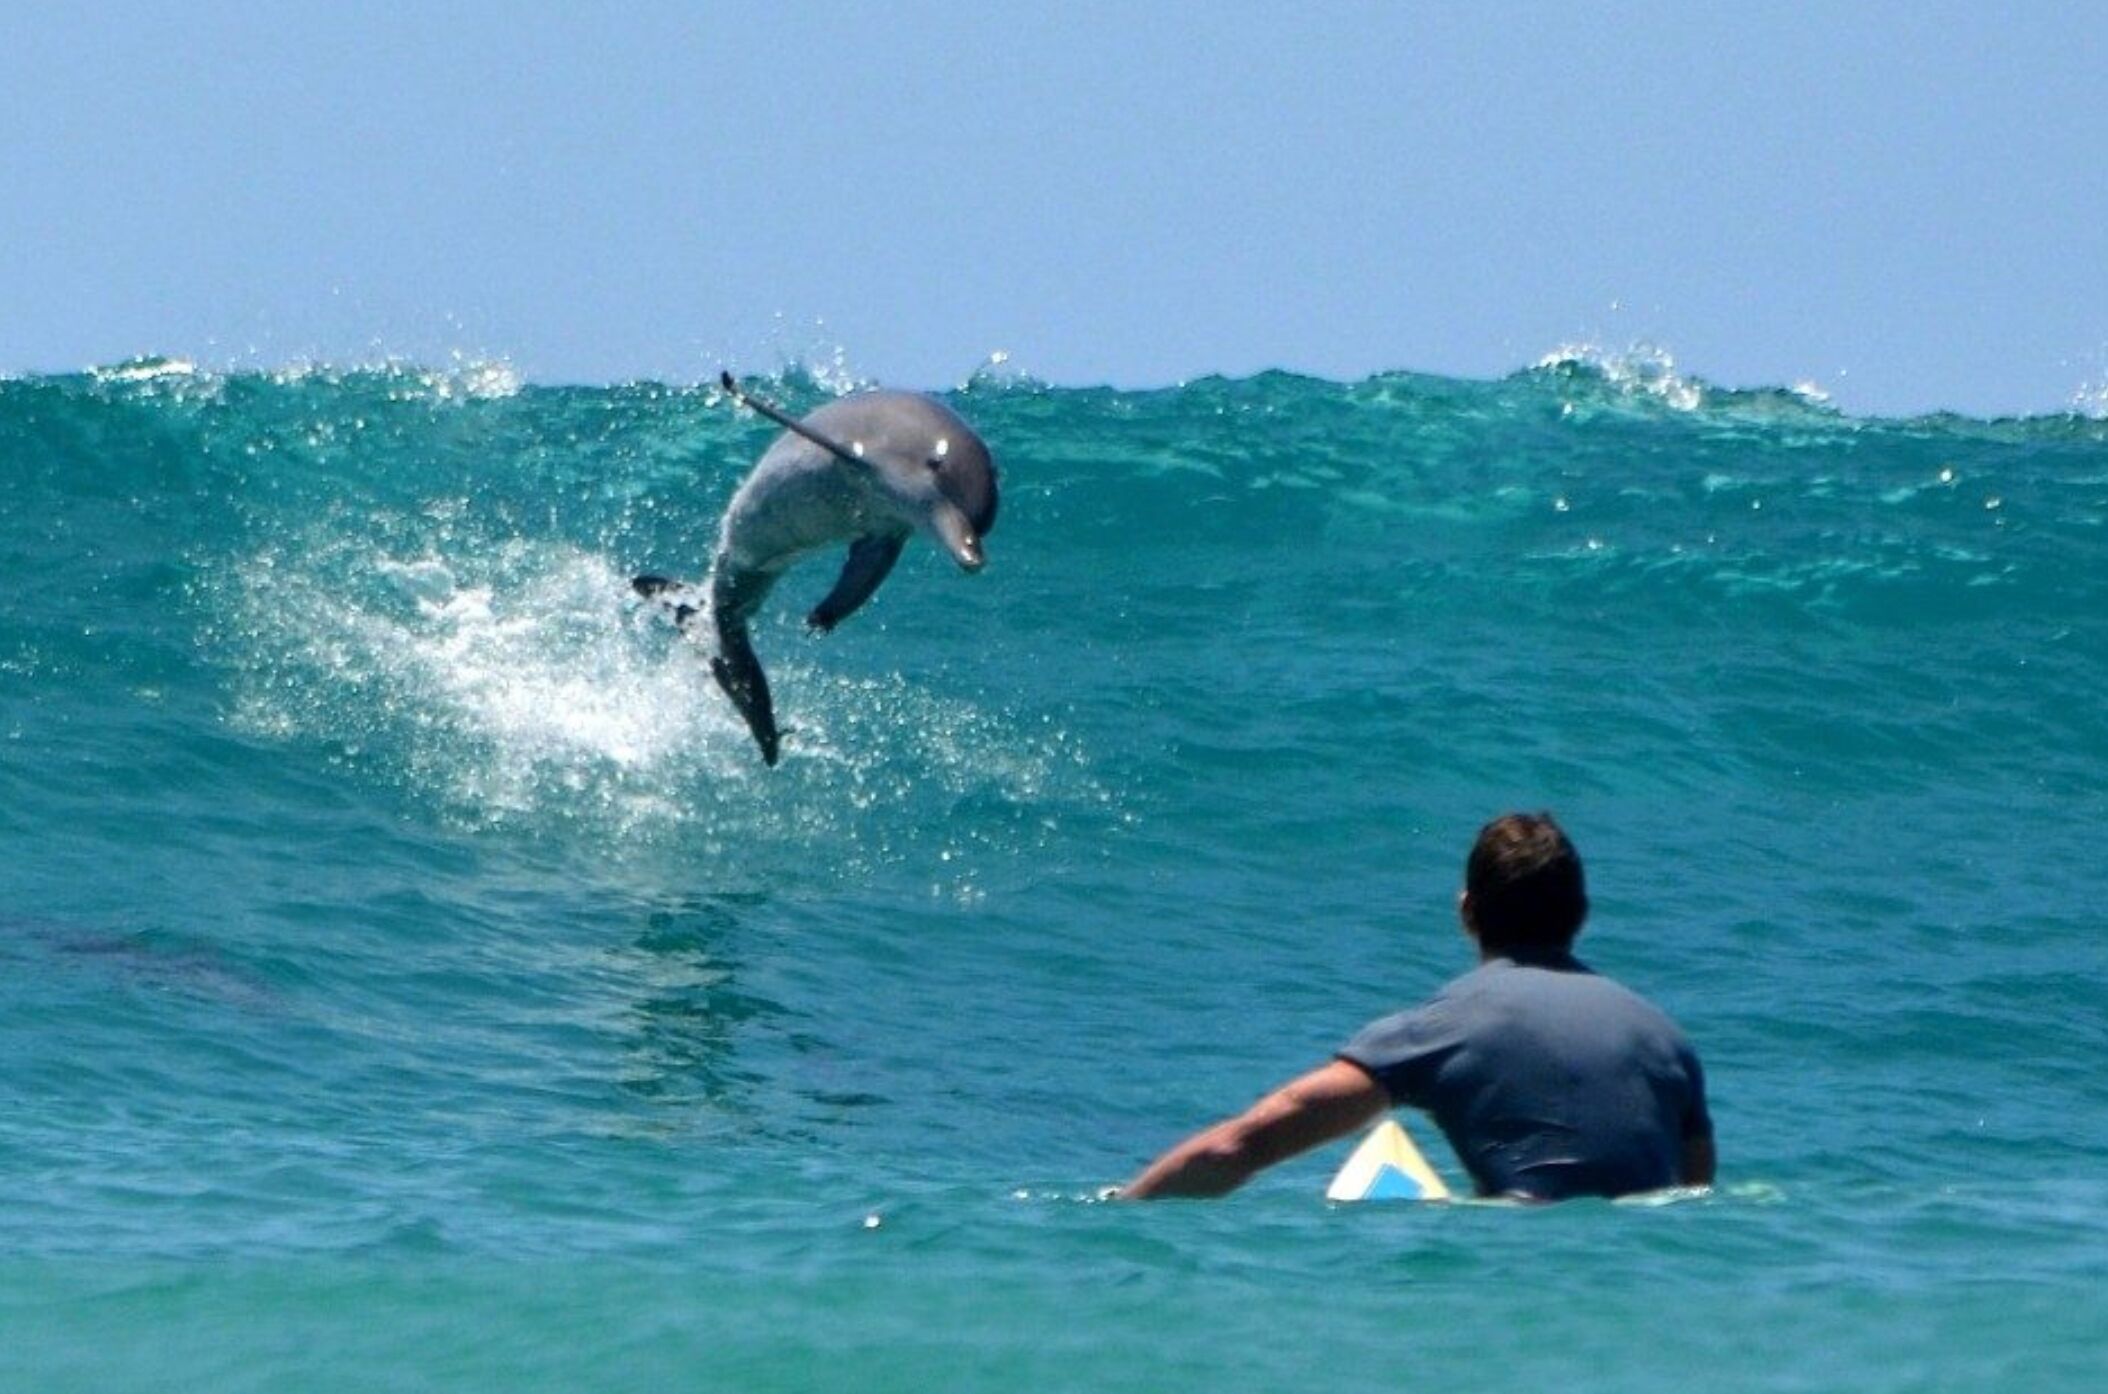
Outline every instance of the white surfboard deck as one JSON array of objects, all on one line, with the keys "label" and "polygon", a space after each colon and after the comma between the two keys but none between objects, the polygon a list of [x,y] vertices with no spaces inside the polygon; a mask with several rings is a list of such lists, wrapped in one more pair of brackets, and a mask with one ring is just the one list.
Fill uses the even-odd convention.
[{"label": "white surfboard deck", "polygon": [[1452,1199],[1452,1193],[1397,1120],[1388,1117],[1376,1125],[1350,1155],[1326,1191],[1326,1199],[1339,1202],[1388,1199],[1435,1201]]}]

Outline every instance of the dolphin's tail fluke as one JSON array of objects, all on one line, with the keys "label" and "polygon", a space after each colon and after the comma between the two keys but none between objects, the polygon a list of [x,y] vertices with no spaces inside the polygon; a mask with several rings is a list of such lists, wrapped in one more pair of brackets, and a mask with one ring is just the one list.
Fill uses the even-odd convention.
[{"label": "dolphin's tail fluke", "polygon": [[772,700],[765,675],[742,626],[721,625],[719,629],[719,654],[711,659],[711,670],[717,682],[741,714],[754,738],[767,765],[773,767],[779,759],[780,735],[774,716]]}]

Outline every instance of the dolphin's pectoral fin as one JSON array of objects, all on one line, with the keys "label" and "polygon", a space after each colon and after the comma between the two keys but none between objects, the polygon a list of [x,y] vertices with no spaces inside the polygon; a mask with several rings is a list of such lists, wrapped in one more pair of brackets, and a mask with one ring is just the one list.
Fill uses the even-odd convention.
[{"label": "dolphin's pectoral fin", "polygon": [[833,589],[807,617],[807,624],[822,632],[827,632],[858,609],[872,596],[888,575],[902,553],[907,537],[901,533],[860,536],[850,547],[845,565]]},{"label": "dolphin's pectoral fin", "polygon": [[761,751],[766,765],[775,766],[779,756],[780,735],[774,718],[772,700],[765,675],[742,627],[721,627],[719,634],[720,654],[711,658],[711,670],[717,682],[741,714]]}]

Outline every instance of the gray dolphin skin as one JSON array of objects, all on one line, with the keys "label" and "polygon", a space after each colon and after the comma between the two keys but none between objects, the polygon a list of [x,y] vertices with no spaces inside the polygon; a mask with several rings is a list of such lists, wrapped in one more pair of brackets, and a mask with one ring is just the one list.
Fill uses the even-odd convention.
[{"label": "gray dolphin skin", "polygon": [[[945,405],[925,395],[894,391],[870,391],[834,400],[797,422],[743,393],[727,374],[724,384],[734,397],[787,427],[736,491],[724,514],[707,584],[717,647],[710,666],[718,684],[742,714],[768,766],[776,765],[781,743],[767,681],[749,638],[748,622],[787,568],[815,550],[846,541],[849,550],[838,580],[806,618],[814,630],[828,632],[874,595],[914,533],[926,534],[970,574],[986,564],[982,540],[994,523],[998,500],[996,469],[986,445],[965,421]],[[663,578],[646,576],[632,582],[637,591],[651,597],[674,587]],[[675,612],[683,628],[696,612],[684,605]]]}]

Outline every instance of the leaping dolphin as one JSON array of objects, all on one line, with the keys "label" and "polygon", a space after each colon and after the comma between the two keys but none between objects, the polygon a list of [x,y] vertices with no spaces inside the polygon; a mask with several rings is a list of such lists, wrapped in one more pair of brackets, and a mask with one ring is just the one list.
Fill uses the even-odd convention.
[{"label": "leaping dolphin", "polygon": [[[955,412],[929,396],[877,390],[834,400],[798,421],[744,392],[728,372],[720,380],[730,396],[786,428],[734,494],[724,515],[707,582],[718,650],[711,659],[711,673],[742,715],[769,766],[778,762],[780,739],[767,680],[750,642],[747,623],[785,570],[806,553],[845,540],[848,556],[834,587],[806,617],[812,629],[828,632],[864,604],[884,581],[913,532],[926,532],[968,573],[986,564],[982,540],[993,525],[998,501],[996,469],[985,443]],[[658,596],[677,585],[661,576],[639,576],[631,584],[644,596]],[[697,611],[682,604],[674,612],[683,629]]]}]

